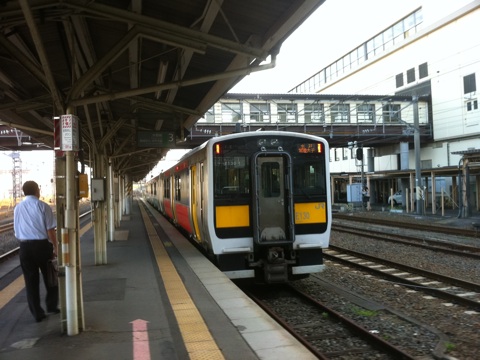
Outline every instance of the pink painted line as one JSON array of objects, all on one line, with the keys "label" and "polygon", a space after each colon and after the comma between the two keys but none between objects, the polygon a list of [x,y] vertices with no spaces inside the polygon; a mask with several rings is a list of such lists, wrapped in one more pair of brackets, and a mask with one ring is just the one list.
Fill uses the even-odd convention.
[{"label": "pink painted line", "polygon": [[132,326],[132,332],[133,354],[133,360],[151,360],[150,352],[148,330],[148,321],[138,319],[131,322]]}]

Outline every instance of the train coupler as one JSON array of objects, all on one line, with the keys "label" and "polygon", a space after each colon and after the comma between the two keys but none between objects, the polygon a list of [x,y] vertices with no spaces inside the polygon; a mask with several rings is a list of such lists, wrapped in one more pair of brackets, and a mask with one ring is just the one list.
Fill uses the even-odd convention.
[{"label": "train coupler", "polygon": [[265,263],[264,266],[264,278],[266,283],[283,283],[288,281],[288,265],[285,263]]}]

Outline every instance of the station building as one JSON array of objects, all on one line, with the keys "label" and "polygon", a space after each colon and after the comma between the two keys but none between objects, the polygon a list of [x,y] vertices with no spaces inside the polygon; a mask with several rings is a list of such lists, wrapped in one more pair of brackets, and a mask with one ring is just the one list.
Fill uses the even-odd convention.
[{"label": "station building", "polygon": [[402,207],[408,211],[418,211],[418,198],[422,201],[421,206],[435,213],[443,206],[458,210],[462,217],[469,217],[472,211],[480,211],[480,111],[478,102],[476,74],[480,69],[480,39],[470,35],[480,29],[480,1],[464,1],[448,7],[426,0],[400,15],[398,20],[367,39],[296,86],[287,94],[225,94],[192,129],[191,137],[211,136],[212,132],[222,134],[235,125],[238,131],[251,131],[269,128],[313,133],[327,138],[331,147],[330,160],[334,202],[349,202],[349,185],[359,183],[369,187],[372,204],[392,205],[387,198],[399,191]]},{"label": "station building", "polygon": [[[422,6],[412,9],[390,26],[381,29],[375,34],[292,89],[292,93],[344,94],[342,93],[404,95],[426,97],[430,98],[431,114],[430,122],[433,134],[432,139],[422,139],[418,152],[422,174],[430,172],[430,176],[424,177],[422,187],[434,192],[435,183],[434,176],[447,177],[445,184],[453,206],[459,206],[462,213],[468,216],[472,209],[479,210],[480,168],[480,112],[478,101],[476,73],[480,71],[480,39],[470,35],[480,30],[480,1],[472,1],[451,12],[443,13],[439,11],[445,5],[424,0]],[[402,174],[398,174],[398,187],[409,186],[400,180],[411,175],[411,169],[415,169],[415,149],[409,148],[406,164],[397,163],[392,155],[402,153],[402,143],[395,143],[375,149],[375,157],[380,156],[386,161],[379,161],[374,172],[404,170]],[[336,156],[331,167],[332,172],[341,173],[349,160]]]}]

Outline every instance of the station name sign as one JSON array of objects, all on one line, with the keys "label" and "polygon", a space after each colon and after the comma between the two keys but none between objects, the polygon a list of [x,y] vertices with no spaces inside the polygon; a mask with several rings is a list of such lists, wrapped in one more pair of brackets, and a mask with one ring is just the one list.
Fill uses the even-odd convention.
[{"label": "station name sign", "polygon": [[147,131],[137,131],[137,147],[142,147],[165,148],[175,148],[175,132]]}]

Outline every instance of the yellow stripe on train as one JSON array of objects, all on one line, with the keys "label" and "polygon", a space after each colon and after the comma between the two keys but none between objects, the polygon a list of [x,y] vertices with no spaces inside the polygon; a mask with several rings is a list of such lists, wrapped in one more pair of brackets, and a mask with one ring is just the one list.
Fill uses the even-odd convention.
[{"label": "yellow stripe on train", "polygon": [[250,226],[249,217],[249,205],[240,205],[238,206],[218,206],[215,208],[216,214],[216,228],[242,227],[246,227]]},{"label": "yellow stripe on train", "polygon": [[295,224],[326,223],[326,213],[327,211],[325,202],[316,202],[314,203],[298,203],[294,204],[295,218]]}]

